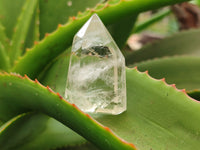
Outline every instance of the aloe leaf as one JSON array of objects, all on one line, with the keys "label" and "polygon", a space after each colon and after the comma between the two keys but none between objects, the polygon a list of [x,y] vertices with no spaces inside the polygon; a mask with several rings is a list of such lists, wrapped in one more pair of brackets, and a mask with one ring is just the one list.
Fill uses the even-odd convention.
[{"label": "aloe leaf", "polygon": [[126,61],[127,65],[130,65],[134,63],[158,57],[168,56],[179,55],[200,55],[200,50],[199,52],[200,47],[199,45],[200,29],[196,29],[195,31],[194,29],[192,30],[184,31],[176,34],[172,36],[168,37],[164,39],[145,46],[139,50],[132,53],[127,56]]},{"label": "aloe leaf", "polygon": [[[5,32],[5,28],[1,23],[0,21],[0,41],[5,48],[6,49],[8,48],[9,40],[6,35]],[[6,50],[6,55],[7,55],[7,51]]]},{"label": "aloe leaf", "polygon": [[29,50],[29,48],[33,46],[35,42],[36,44],[39,41],[40,37],[40,30],[39,32],[40,21],[39,17],[40,13],[39,7],[39,3],[37,3],[36,9],[34,11],[30,24],[29,29],[27,33],[26,39],[23,47],[25,47],[22,50],[22,56],[25,52],[25,51]]},{"label": "aloe leaf", "polygon": [[127,39],[129,36],[134,25],[137,18],[138,14],[133,14],[133,15],[126,17],[123,18],[112,24],[107,26],[107,27],[113,38],[117,44],[119,48],[123,48]]},{"label": "aloe leaf", "polygon": [[70,50],[66,50],[65,52],[58,57],[50,64],[49,64],[41,74],[39,77],[39,81],[41,81],[43,85],[47,85],[52,88],[55,92],[59,92],[63,97],[65,95],[65,91],[66,83],[68,72],[69,63],[70,55]]},{"label": "aloe leaf", "polygon": [[156,59],[150,60],[134,64],[133,66],[137,66],[139,71],[144,71],[148,70],[149,74],[153,77],[157,79],[165,78],[167,82],[167,83],[171,84],[175,83],[176,84],[178,88],[183,89],[183,88],[187,90],[200,89],[200,78],[199,80],[200,72],[195,68],[198,68],[200,65],[200,57],[194,56],[176,56],[172,57],[158,58]]},{"label": "aloe leaf", "polygon": [[199,110],[200,104],[197,102],[191,99],[183,92],[178,90],[173,86],[168,85],[161,80],[154,80],[150,78],[146,73],[139,73],[135,70],[127,70],[128,109],[127,112],[122,114],[118,116],[103,116],[97,119],[99,121],[105,125],[112,128],[115,132],[126,140],[136,141],[135,145],[140,149],[148,150],[151,149],[171,149],[176,150],[185,149],[185,150],[198,148],[199,144],[198,142],[200,130],[198,126],[200,120],[199,117],[200,113]]},{"label": "aloe leaf", "polygon": [[59,4],[58,2],[54,0],[50,0],[46,1],[42,0],[43,1],[39,1],[40,9],[40,36],[42,40],[44,38],[46,33],[50,33],[57,29],[58,24],[63,24],[67,22],[68,17],[76,15],[79,12],[83,11],[87,8],[89,7],[93,7],[101,0],[94,0],[90,1],[86,0],[75,0],[77,1],[71,0],[67,0],[69,1],[63,0],[59,0]]},{"label": "aloe leaf", "polygon": [[35,113],[24,113],[26,114],[21,114],[18,116],[10,120],[6,123],[0,128],[0,146],[1,150],[11,149],[20,150],[36,150],[34,149],[41,150],[47,150],[62,147],[66,147],[70,146],[71,147],[76,144],[80,145],[81,143],[85,143],[86,140],[59,122],[54,119],[47,116],[43,114]]},{"label": "aloe leaf", "polygon": [[[16,141],[13,143],[9,143],[10,148],[11,147],[15,147],[15,145],[19,145],[14,149],[17,150],[36,150],[34,149],[41,150],[45,150],[61,148],[72,147],[79,147],[84,143],[86,143],[86,140],[82,137],[61,123],[50,117],[46,116],[46,119],[37,119],[42,117],[38,116],[31,117],[27,116],[23,116],[27,118],[29,117],[30,118],[25,121],[27,122],[23,121],[24,119],[19,120],[15,121],[12,122],[12,126],[8,126],[6,129],[12,137],[12,141]],[[39,131],[35,132],[35,136],[31,135],[33,125],[34,126],[38,126],[39,128],[38,124],[44,126],[44,129]],[[30,135],[26,137],[26,142],[22,143],[21,145],[22,141],[21,137],[25,137],[23,131],[19,132],[19,129],[24,129],[22,128],[26,129],[26,133],[30,133]],[[5,141],[9,141],[9,137],[2,137],[0,133],[0,139],[2,139]],[[29,128],[25,125],[30,124]],[[15,128],[11,128],[11,127],[15,126]],[[12,135],[17,135],[19,136],[14,136]]]},{"label": "aloe leaf", "polygon": [[17,72],[23,75],[26,74],[32,78],[36,77],[51,60],[57,56],[67,48],[71,45],[72,39],[74,35],[78,30],[94,12],[98,14],[106,25],[117,20],[133,13],[137,13],[151,9],[155,9],[163,6],[172,4],[185,1],[187,0],[181,0],[177,1],[169,0],[163,1],[161,2],[156,0],[146,1],[145,2],[138,0],[122,1],[118,1],[112,0],[114,1],[108,1],[107,3],[99,5],[93,9],[88,10],[82,14],[80,14],[76,17],[72,17],[64,26],[59,25],[59,28],[36,45],[21,58],[15,66],[12,71]]},{"label": "aloe leaf", "polygon": [[[52,0],[48,0],[48,2],[44,1],[40,1],[40,27],[41,39],[44,38],[45,34],[53,31],[56,30],[58,24],[64,24],[68,18],[68,17],[76,15],[79,12],[83,11],[87,8],[93,7],[99,2],[101,2],[101,0],[92,0],[94,1],[82,0],[72,1],[60,0],[58,5],[57,1]],[[127,39],[128,35],[129,35],[134,23],[136,18],[137,18],[137,14],[133,14],[132,16],[123,18],[120,20],[111,25],[109,25],[108,29],[111,33],[119,47],[122,47]]]},{"label": "aloe leaf", "polygon": [[[194,101],[186,95],[184,90],[180,91],[176,89],[174,83],[170,86],[165,83],[163,78],[161,81],[151,79],[144,73],[138,73],[134,70],[127,70],[127,89],[128,111],[118,116],[112,116],[110,115],[97,118],[97,120],[113,129],[119,136],[127,140],[133,141],[138,149],[150,150],[151,148],[156,150],[165,149],[170,148],[168,149],[178,150],[182,149],[185,150],[198,148],[199,129],[194,131],[194,126],[198,126],[199,119],[190,120],[190,125],[188,125],[188,119],[190,116],[198,118],[199,112],[195,107],[200,107],[199,104]],[[155,73],[159,74],[159,69],[156,64],[160,64],[160,66],[165,67],[163,70],[167,69],[166,80],[172,82],[171,79],[177,83],[178,77],[172,75],[175,70],[180,71],[179,77],[181,80],[191,80],[185,84],[180,84],[180,85],[194,88],[195,82],[198,86],[198,70],[194,69],[199,67],[199,63],[198,58],[188,57],[176,57],[174,58],[165,58],[162,62],[162,59],[155,64],[151,67],[155,66]],[[60,81],[65,81],[67,77],[67,71],[64,69],[60,69],[68,66],[67,58],[67,54],[59,58],[46,73],[45,79],[43,80],[43,84],[47,84],[55,90],[62,93],[66,83]],[[195,73],[189,79],[190,74]],[[188,70],[191,66],[192,70]],[[170,75],[170,80],[167,80]],[[185,64],[189,62],[189,65]]]},{"label": "aloe leaf", "polygon": [[[34,149],[41,150],[45,150],[61,148],[72,147],[76,147],[76,146],[80,148],[81,145],[86,142],[86,140],[75,132],[70,129],[61,123],[54,119],[48,117],[48,119],[47,121],[43,121],[43,124],[47,126],[46,127],[42,132],[37,132],[37,136],[36,136],[33,138],[31,138],[31,141],[26,143],[18,148],[20,149],[18,150],[36,150]],[[33,122],[33,126],[35,123],[36,125],[38,120],[33,118],[31,121]],[[18,132],[18,131],[14,130],[13,133]],[[23,123],[22,126],[20,127],[23,127]],[[30,138],[28,137],[27,137],[28,139]],[[17,140],[19,139],[14,139]]]},{"label": "aloe leaf", "polygon": [[131,32],[134,33],[140,32],[151,25],[159,21],[170,14],[171,12],[171,10],[169,9],[165,10],[163,10],[157,13],[152,16],[151,17],[151,18],[143,22],[139,22],[141,23],[135,25],[135,26]]},{"label": "aloe leaf", "polygon": [[48,121],[48,117],[44,115],[36,113],[28,113],[26,114],[21,114],[15,117],[9,121],[4,124],[4,125],[0,127],[0,146],[1,150],[9,150],[13,149],[17,150],[19,146],[20,147],[23,147],[27,142],[31,142],[35,137],[39,133],[43,131],[46,127],[46,124],[42,123]]},{"label": "aloe leaf", "polygon": [[26,2],[25,2],[21,13],[18,19],[18,21],[15,28],[15,31],[12,37],[11,44],[10,56],[11,64],[13,64],[16,59],[22,54],[23,50],[24,43],[27,35],[32,18],[33,14],[35,11],[37,4],[38,1],[36,0],[26,0]]},{"label": "aloe leaf", "polygon": [[10,68],[9,59],[5,51],[5,49],[3,45],[1,44],[1,40],[0,43],[0,69],[7,70],[8,70],[9,66]]},{"label": "aloe leaf", "polygon": [[[0,98],[0,119],[4,121],[8,120],[8,119],[17,115],[24,112],[28,112],[33,110],[42,112],[58,120],[78,133],[93,143],[101,149],[109,149],[107,150],[135,149],[134,145],[128,143],[119,138],[108,128],[103,126],[91,118],[89,115],[82,112],[73,104],[69,103],[61,97],[58,93],[54,93],[50,88],[46,88],[40,84],[36,81],[32,81],[26,77],[22,77],[18,75],[6,75],[2,74],[0,80],[0,91],[1,89]],[[18,88],[22,86],[24,88]]]},{"label": "aloe leaf", "polygon": [[195,3],[199,5],[200,7],[200,0],[195,0]]},{"label": "aloe leaf", "polygon": [[[16,23],[18,17],[21,11],[23,5],[26,0],[20,0],[16,1],[10,0],[0,0],[0,20],[2,21],[0,21],[5,28],[6,26],[5,31],[5,33],[9,39],[11,39],[13,32],[14,27]],[[14,6],[13,4],[14,2]]]},{"label": "aloe leaf", "polygon": [[[109,127],[121,137],[129,141],[136,141],[136,146],[140,149],[164,149],[168,148],[176,150],[182,149],[185,150],[192,149],[196,149],[200,146],[198,141],[200,129],[199,125],[200,119],[199,120],[200,111],[200,104],[188,97],[184,91],[180,91],[175,88],[174,85],[169,86],[161,80],[155,80],[151,78],[145,73],[140,73],[134,69],[127,69],[127,81],[128,107],[127,112],[120,115],[115,116],[109,115],[102,115],[96,116],[98,121]],[[24,86],[30,82],[27,80],[28,83],[21,82],[26,79],[22,79],[11,76],[10,77],[4,76],[15,80],[20,80],[20,84]],[[23,93],[29,94],[30,96],[30,92],[27,93],[27,88],[24,87]],[[8,99],[8,94],[3,91],[3,95],[5,95]],[[33,101],[29,100],[28,99],[28,103],[36,103],[38,103]],[[35,84],[30,86],[32,90],[34,89]],[[52,107],[48,109],[53,109],[52,112],[57,110]],[[17,105],[22,104],[24,107],[24,103],[19,103],[18,101]],[[12,87],[14,83],[10,81],[7,83],[12,83]],[[37,92],[42,91],[41,87]],[[44,96],[43,99],[47,98],[47,96]],[[36,93],[36,91],[33,91],[31,93]],[[61,109],[58,110],[57,113],[61,111]],[[78,120],[82,120],[81,116]],[[4,83],[7,81],[4,78]],[[45,108],[39,107],[43,110]],[[29,104],[29,108],[32,106]],[[79,124],[83,125],[83,122]],[[18,93],[22,92],[16,91]],[[52,96],[48,96],[48,98]],[[0,84],[2,86],[4,85]]]},{"label": "aloe leaf", "polygon": [[187,93],[189,96],[199,101],[200,101],[200,90],[194,89],[196,90],[188,91]]}]

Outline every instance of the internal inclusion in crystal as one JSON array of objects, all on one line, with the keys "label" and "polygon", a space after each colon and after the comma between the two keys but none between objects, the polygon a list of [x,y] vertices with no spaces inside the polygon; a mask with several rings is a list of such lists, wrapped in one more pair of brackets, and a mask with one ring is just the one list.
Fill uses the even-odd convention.
[{"label": "internal inclusion in crystal", "polygon": [[73,42],[67,81],[65,96],[70,102],[76,104],[79,108],[85,112],[115,114],[119,114],[126,110],[126,87],[125,66],[125,62],[124,57],[107,30],[99,18],[95,13],[85,24],[79,31],[75,36]]}]

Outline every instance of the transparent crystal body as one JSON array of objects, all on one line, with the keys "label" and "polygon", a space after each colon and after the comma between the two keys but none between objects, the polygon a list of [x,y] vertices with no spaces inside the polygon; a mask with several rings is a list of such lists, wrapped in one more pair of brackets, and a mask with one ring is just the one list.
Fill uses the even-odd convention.
[{"label": "transparent crystal body", "polygon": [[125,64],[125,60],[121,52],[117,46],[109,33],[99,18],[95,13],[85,24],[78,32],[75,36],[73,42],[67,81],[65,96],[70,102],[76,104],[81,110],[85,112],[98,113],[115,114],[119,114],[126,110],[126,87]]}]

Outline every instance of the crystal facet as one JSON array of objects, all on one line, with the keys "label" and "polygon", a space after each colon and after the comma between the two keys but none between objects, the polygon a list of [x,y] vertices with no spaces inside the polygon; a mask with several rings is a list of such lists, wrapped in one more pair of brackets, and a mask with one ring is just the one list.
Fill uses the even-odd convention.
[{"label": "crystal facet", "polygon": [[99,113],[115,114],[119,114],[126,110],[126,88],[125,65],[125,60],[122,54],[104,25],[95,13],[84,25],[78,32],[75,36],[73,42],[69,68],[68,73],[67,84],[65,93],[65,97],[72,103],[76,104],[80,109],[86,112]]}]

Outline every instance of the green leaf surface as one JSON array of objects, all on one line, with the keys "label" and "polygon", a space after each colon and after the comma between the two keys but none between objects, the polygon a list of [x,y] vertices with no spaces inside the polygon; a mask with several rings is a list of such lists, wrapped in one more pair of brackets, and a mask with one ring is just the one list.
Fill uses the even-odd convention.
[{"label": "green leaf surface", "polygon": [[[0,21],[0,41],[5,48],[6,50],[8,48],[9,40],[7,37],[5,33],[5,28],[1,23]],[[6,53],[7,55],[7,50]]]},{"label": "green leaf surface", "polygon": [[9,70],[7,69],[11,66],[9,66],[10,64],[9,63],[9,59],[6,53],[5,48],[2,44],[0,40],[0,69],[7,70]]},{"label": "green leaf surface", "polygon": [[132,31],[132,33],[136,33],[140,32],[146,28],[159,21],[170,14],[171,12],[171,10],[169,9],[165,10],[163,10],[157,13],[152,16],[151,17],[151,18],[143,22],[141,22],[138,24],[136,24]]},{"label": "green leaf surface", "polygon": [[53,61],[51,62],[53,63],[49,64],[41,74],[39,77],[39,81],[41,81],[43,85],[45,85],[51,87],[54,91],[58,92],[64,97],[65,90],[67,77],[69,64],[70,54],[71,48],[69,48],[62,54]]},{"label": "green leaf surface", "polygon": [[22,50],[22,56],[26,51],[27,50],[40,40],[40,34],[39,30],[40,22],[39,16],[40,12],[39,7],[39,3],[37,3],[37,5],[32,17],[31,24],[30,22],[29,30],[26,37],[27,37],[26,39],[23,47],[25,48],[23,49]]},{"label": "green leaf surface", "polygon": [[[0,146],[1,150],[12,150],[10,149],[20,150],[22,146],[27,144],[26,143],[30,142],[34,139],[36,135],[41,132],[46,128],[46,124],[43,123],[46,122],[48,118],[48,117],[42,114],[29,113],[27,114],[22,114],[14,118],[7,122],[2,126],[0,128]],[[32,150],[34,147],[33,145]]]},{"label": "green leaf surface", "polygon": [[122,149],[127,150],[131,150],[135,149],[133,145],[122,140],[115,135],[107,128],[103,126],[91,118],[89,115],[82,112],[73,104],[69,103],[65,100],[58,94],[54,93],[50,88],[46,88],[40,84],[36,81],[32,81],[26,77],[22,77],[17,75],[11,75],[1,74],[0,81],[0,91],[1,89],[0,98],[0,120],[5,121],[19,114],[26,112],[33,111],[33,110],[42,112],[58,120],[78,133],[93,143],[101,149],[105,149],[112,150],[120,150]]},{"label": "green leaf surface", "polygon": [[164,149],[183,150],[194,149],[198,149],[200,135],[199,137],[200,130],[198,126],[200,112],[199,111],[200,104],[197,102],[189,98],[187,95],[180,91],[176,90],[173,86],[169,86],[161,80],[154,80],[149,77],[146,73],[139,73],[135,70],[127,70],[127,83],[128,105],[128,111],[118,116],[102,116],[102,118],[98,118],[97,120],[111,128],[115,132],[126,140],[135,141],[135,144],[138,149],[145,150],[153,149],[157,150]]},{"label": "green leaf surface", "polygon": [[86,140],[84,139],[79,135],[74,132],[73,131],[54,119],[47,116],[43,114],[33,113],[27,113],[18,116],[12,119],[6,123],[0,129],[0,146],[2,150],[10,149],[21,150],[47,150],[61,147],[65,147],[72,146],[77,144],[80,145],[81,143],[85,143]]},{"label": "green leaf surface", "polygon": [[134,63],[158,57],[168,56],[179,55],[198,55],[199,57],[200,53],[200,47],[199,43],[200,33],[200,29],[196,29],[195,31],[194,29],[192,30],[184,31],[176,34],[172,36],[168,37],[164,39],[145,46],[139,50],[134,52],[131,55],[130,53],[126,59],[126,63],[127,65],[131,65]]},{"label": "green leaf surface", "polygon": [[11,47],[9,55],[10,55],[11,64],[13,64],[16,59],[21,55],[22,55],[25,41],[26,39],[31,22],[32,19],[37,5],[38,0],[26,0],[26,2],[25,2],[22,10],[17,22],[14,33],[12,37],[11,43]]},{"label": "green leaf surface", "polygon": [[[190,115],[198,117],[199,111],[189,108],[191,103],[195,109],[195,107],[199,107],[199,104],[185,95],[184,91],[178,91],[172,86],[168,85],[162,81],[157,81],[148,77],[145,73],[137,73],[133,70],[127,69],[127,80],[128,108],[127,112],[117,116],[108,115],[98,116],[92,116],[96,117],[98,121],[109,127],[121,137],[134,143],[138,149],[145,150],[153,149],[157,150],[170,148],[174,150],[185,149],[185,150],[197,148],[199,136],[200,129],[193,132],[193,127],[188,125],[189,111],[195,113]],[[173,81],[177,82],[177,83],[178,87],[184,86],[183,87],[193,88],[199,84],[198,78],[199,76],[197,68],[200,62],[198,57],[176,57],[172,58],[158,59],[153,63],[155,61],[148,61],[145,63],[155,67],[153,73],[149,71],[151,75],[157,74],[158,75],[165,71],[165,75],[167,82],[171,83]],[[50,86],[55,90],[64,94],[64,88],[66,83],[61,81],[66,81],[67,77],[67,71],[59,69],[68,67],[68,55],[66,54],[61,57],[50,67],[46,73],[45,79],[43,83]],[[190,120],[191,125],[194,124],[198,125],[195,120]],[[184,84],[183,80],[190,80]],[[182,82],[178,82],[179,77]],[[191,75],[191,78],[190,78],[186,75]],[[161,73],[158,73],[160,68]],[[140,66],[137,67],[141,70]],[[192,142],[196,141],[196,143]]]},{"label": "green leaf surface", "polygon": [[113,24],[107,26],[107,27],[113,38],[117,44],[120,49],[122,49],[124,46],[127,40],[127,39],[129,36],[134,25],[137,18],[138,14],[133,14],[133,15],[126,17],[123,18],[118,20],[118,21],[113,23]]},{"label": "green leaf surface", "polygon": [[[141,73],[134,69],[127,69],[127,80],[128,108],[126,112],[122,114],[116,116],[110,115],[97,115],[92,117],[94,117],[103,124],[111,128],[118,135],[124,139],[134,143],[138,149],[146,150],[153,149],[158,149],[158,150],[167,148],[177,150],[184,149],[182,150],[194,149],[198,149],[199,145],[200,131],[199,123],[200,123],[199,115],[200,105],[197,101],[193,100],[187,96],[183,91],[179,91],[172,86],[168,85],[161,80],[155,80],[151,78],[145,73]],[[38,88],[37,92],[40,96],[39,90],[43,92],[45,91],[40,88],[33,86],[35,85],[28,86],[30,81],[23,81],[27,79],[15,79],[17,77],[9,76],[5,76],[3,82],[10,81],[7,83],[12,83],[13,88],[16,84],[27,87],[22,92],[27,94],[22,94],[19,90],[17,92],[23,95],[23,97],[28,94],[34,93],[31,96],[32,98],[35,93],[35,91]],[[12,88],[4,88],[5,84],[0,84],[4,89],[4,91],[0,97],[7,97],[5,98],[12,97],[5,94]],[[42,99],[46,99],[48,94],[48,106],[49,104],[49,100],[52,94],[47,92]],[[31,108],[35,102],[29,100],[29,107]],[[57,112],[63,117],[61,113],[62,109],[59,109]],[[32,92],[28,92],[28,87],[32,88]],[[51,106],[49,109],[54,109],[55,112],[57,109]],[[79,117],[79,121],[82,120],[83,116]],[[42,104],[40,101],[40,104],[35,106],[35,108]],[[46,108],[39,106],[44,110]],[[18,81],[16,80],[20,80],[20,84]],[[15,99],[12,103],[17,100]],[[1,79],[0,83],[2,83]]]},{"label": "green leaf surface", "polygon": [[163,6],[172,4],[185,1],[185,0],[174,1],[170,0],[159,2],[157,0],[147,1],[144,2],[139,0],[121,1],[116,1],[108,1],[108,3],[98,5],[96,8],[88,10],[82,14],[80,14],[76,17],[72,17],[65,25],[61,26],[54,32],[45,38],[40,43],[36,45],[21,58],[15,66],[12,71],[17,72],[23,75],[26,74],[33,78],[37,76],[51,60],[58,56],[61,53],[68,47],[71,45],[73,36],[78,30],[94,12],[98,14],[105,24],[108,24],[114,22],[119,19],[132,14],[137,13],[151,9],[155,9]]},{"label": "green leaf surface", "polygon": [[176,57],[171,57],[159,58],[142,62],[134,64],[133,66],[137,66],[139,71],[144,71],[148,70],[149,74],[153,77],[157,79],[160,79],[165,78],[167,83],[172,84],[176,84],[178,88],[182,89],[191,90],[196,89],[200,89],[200,73],[198,69],[200,65],[200,57],[194,56],[174,56]]},{"label": "green leaf surface", "polygon": [[0,18],[1,22],[5,28],[5,32],[8,38],[11,39],[13,33],[14,27],[17,21],[17,19],[21,11],[23,5],[26,0],[17,0],[14,5],[11,4],[15,2],[12,0],[0,0]]},{"label": "green leaf surface", "polygon": [[50,0],[46,1],[47,0],[41,0],[40,3],[40,38],[43,39],[46,33],[50,33],[57,29],[58,24],[62,24],[66,23],[66,22],[70,16],[75,16],[79,11],[83,11],[87,8],[89,7],[93,7],[101,0],[94,0],[90,1],[86,0],[59,0],[59,2],[58,2],[54,0]]}]

